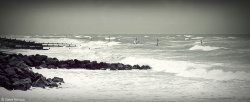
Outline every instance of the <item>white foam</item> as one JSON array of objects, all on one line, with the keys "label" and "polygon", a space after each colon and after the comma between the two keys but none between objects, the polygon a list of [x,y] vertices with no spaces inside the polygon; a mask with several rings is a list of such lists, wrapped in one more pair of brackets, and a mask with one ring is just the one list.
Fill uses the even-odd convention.
[{"label": "white foam", "polygon": [[195,50],[208,51],[216,50],[221,49],[227,49],[223,47],[219,47],[207,46],[195,45],[192,47],[188,49],[191,50]]},{"label": "white foam", "polygon": [[77,38],[81,38],[81,36],[77,35],[78,36],[74,36]]},{"label": "white foam", "polygon": [[205,37],[193,37],[195,38],[191,38],[194,39],[201,39]]},{"label": "white foam", "polygon": [[144,36],[146,38],[150,36]]},{"label": "white foam", "polygon": [[191,35],[184,35],[184,36],[189,38],[193,36]]},{"label": "white foam", "polygon": [[122,63],[136,65],[134,64],[143,65],[147,65],[151,66],[153,71],[158,71],[170,73],[173,73],[178,76],[187,77],[191,77],[208,79],[219,80],[231,80],[235,79],[244,80],[250,80],[250,73],[245,72],[241,71],[233,72],[230,71],[226,72],[222,70],[217,69],[211,70],[208,69],[211,68],[215,66],[218,66],[218,64],[208,64],[210,65],[193,63],[186,61],[182,61],[166,60],[162,60],[147,58],[140,58],[132,57],[128,57],[120,61]]},{"label": "white foam", "polygon": [[84,36],[82,37],[91,39],[93,37],[89,36]]}]

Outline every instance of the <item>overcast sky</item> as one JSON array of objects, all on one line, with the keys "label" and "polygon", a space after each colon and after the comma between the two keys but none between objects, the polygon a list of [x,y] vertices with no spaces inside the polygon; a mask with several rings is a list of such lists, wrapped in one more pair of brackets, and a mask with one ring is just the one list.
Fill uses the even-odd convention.
[{"label": "overcast sky", "polygon": [[247,0],[242,1],[234,0],[184,0],[110,0],[85,0],[80,1],[72,0],[65,1],[59,0],[53,0],[49,1],[43,0],[37,1],[18,0],[16,1],[7,0],[5,1],[0,1],[0,27],[1,33],[12,34],[27,34],[52,34],[87,34],[91,33],[98,34],[142,34],[158,33],[171,34],[175,33],[180,34],[246,34],[250,33],[249,27],[250,23],[249,19],[250,17],[250,8]]}]

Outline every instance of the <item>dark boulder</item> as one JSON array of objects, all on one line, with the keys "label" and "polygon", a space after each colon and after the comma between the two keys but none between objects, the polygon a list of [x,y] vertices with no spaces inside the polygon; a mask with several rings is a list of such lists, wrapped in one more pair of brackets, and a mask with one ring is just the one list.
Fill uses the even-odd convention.
[{"label": "dark boulder", "polygon": [[123,64],[119,63],[117,65],[117,69],[120,70],[125,70],[125,68]]},{"label": "dark boulder", "polygon": [[61,68],[68,68],[70,66],[67,64],[59,64],[58,67]]},{"label": "dark boulder", "polygon": [[36,60],[41,62],[46,60],[48,57],[45,55],[41,55],[37,54],[34,56],[35,60]]},{"label": "dark boulder", "polygon": [[28,90],[31,86],[31,79],[30,78],[26,78],[24,79],[14,80],[16,81],[12,83],[14,84],[11,85],[13,85],[13,89],[18,90]]},{"label": "dark boulder", "polygon": [[76,68],[77,67],[75,61],[73,60],[68,60],[66,61],[69,66],[68,67],[72,68]]},{"label": "dark boulder", "polygon": [[117,70],[117,64],[116,63],[112,63],[111,65],[110,63],[110,70]]},{"label": "dark boulder", "polygon": [[32,85],[34,87],[40,87],[45,88],[45,86],[49,85],[49,84],[46,79],[45,77],[40,77],[40,78],[33,82]]},{"label": "dark boulder", "polygon": [[139,65],[135,65],[131,68],[134,69],[140,69],[140,66]]},{"label": "dark boulder", "polygon": [[15,69],[16,68],[11,67],[9,68],[4,69],[5,73],[9,75],[15,75],[16,74]]},{"label": "dark boulder", "polygon": [[46,68],[47,66],[45,63],[43,64],[42,64],[38,67]]},{"label": "dark boulder", "polygon": [[109,64],[105,62],[100,62],[99,64],[100,68],[108,68],[109,66]]},{"label": "dark boulder", "polygon": [[33,62],[26,56],[25,55],[22,59],[27,65],[32,66],[33,66]]},{"label": "dark boulder", "polygon": [[124,65],[125,70],[132,70],[132,66],[130,65]]},{"label": "dark boulder", "polygon": [[57,66],[59,61],[57,58],[47,58],[45,61],[47,65],[53,65]]},{"label": "dark boulder", "polygon": [[55,77],[51,80],[54,82],[59,82],[64,83],[64,82],[63,78]]},{"label": "dark boulder", "polygon": [[35,69],[43,69],[39,66],[36,66]]},{"label": "dark boulder", "polygon": [[58,68],[54,65],[48,65],[47,68],[50,69],[55,69]]},{"label": "dark boulder", "polygon": [[0,85],[4,85],[6,83],[11,81],[5,76],[3,75],[0,75]]},{"label": "dark boulder", "polygon": [[58,87],[58,84],[56,82],[52,82],[51,83],[50,82],[48,86],[50,87],[48,88]]},{"label": "dark boulder", "polygon": [[87,64],[91,63],[90,62],[90,60],[84,60],[80,63]]},{"label": "dark boulder", "polygon": [[145,65],[141,66],[142,71],[143,70],[147,70],[152,68],[151,67],[147,65]]},{"label": "dark boulder", "polygon": [[0,75],[0,86],[1,86],[9,90],[12,90],[13,88],[11,84],[11,81],[4,75]]}]

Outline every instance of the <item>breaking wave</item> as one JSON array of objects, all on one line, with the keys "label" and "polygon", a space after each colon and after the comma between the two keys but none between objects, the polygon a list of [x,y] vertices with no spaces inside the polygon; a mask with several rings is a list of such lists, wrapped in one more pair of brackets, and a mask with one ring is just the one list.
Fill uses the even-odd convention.
[{"label": "breaking wave", "polygon": [[192,47],[188,49],[191,50],[195,50],[208,51],[216,50],[221,49],[227,49],[223,47],[219,47],[207,46],[195,45]]},{"label": "breaking wave", "polygon": [[210,79],[217,80],[250,80],[250,73],[242,71],[238,71],[234,72],[230,71],[226,71],[218,69],[209,70],[209,68],[211,68],[217,65],[218,64],[211,65],[211,64],[209,65],[193,63],[186,61],[182,61],[166,60],[162,60],[147,58],[141,58],[131,57],[127,57],[120,61],[122,63],[135,65],[136,64],[143,65],[147,65],[151,66],[153,71],[172,73],[173,73],[177,76],[187,77],[198,78]]}]

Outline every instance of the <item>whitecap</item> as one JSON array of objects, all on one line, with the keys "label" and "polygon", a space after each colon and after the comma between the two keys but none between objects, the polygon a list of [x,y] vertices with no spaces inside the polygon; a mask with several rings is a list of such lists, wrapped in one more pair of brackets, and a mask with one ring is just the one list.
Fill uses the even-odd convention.
[{"label": "whitecap", "polygon": [[175,74],[175,75],[183,77],[196,78],[210,79],[217,80],[250,80],[250,73],[242,71],[235,71],[237,72],[227,71],[228,72],[221,70],[223,69],[218,69],[208,70],[211,68],[215,66],[222,65],[220,64],[203,64],[193,63],[188,61],[184,61],[166,60],[162,60],[150,58],[141,58],[131,57],[127,57],[120,61],[122,63],[134,65],[138,64],[139,65],[148,65],[152,67],[152,71],[162,72],[171,73]]},{"label": "whitecap", "polygon": [[117,38],[114,37],[105,37],[105,40],[110,40],[108,39],[113,40]]},{"label": "whitecap", "polygon": [[194,38],[190,38],[193,39],[201,39],[205,37],[192,37]]},{"label": "whitecap", "polygon": [[219,47],[207,46],[195,45],[192,47],[188,49],[191,50],[195,50],[208,51],[216,50],[221,49],[227,49],[223,47]]}]

